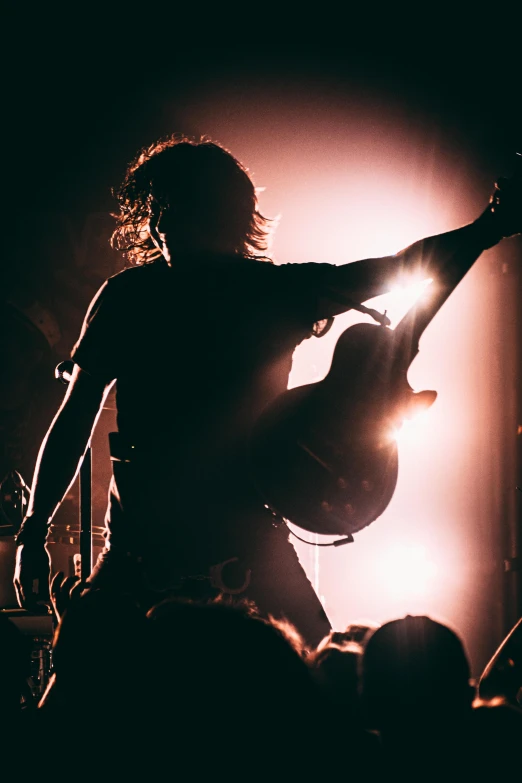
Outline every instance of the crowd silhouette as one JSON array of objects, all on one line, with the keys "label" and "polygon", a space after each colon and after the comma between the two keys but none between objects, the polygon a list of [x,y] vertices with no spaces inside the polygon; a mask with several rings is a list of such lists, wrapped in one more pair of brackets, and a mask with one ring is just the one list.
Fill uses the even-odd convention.
[{"label": "crowd silhouette", "polygon": [[52,654],[52,671],[44,696],[38,701],[27,697],[31,647],[12,621],[0,615],[1,696],[0,703],[4,741],[21,752],[18,779],[36,780],[51,774],[55,762],[77,771],[75,778],[96,774],[102,779],[124,776],[130,779],[203,779],[226,774],[228,779],[253,779],[270,774],[276,779],[312,779],[326,772],[346,781],[361,773],[369,780],[393,779],[516,780],[522,729],[520,665],[518,687],[514,687],[513,664],[508,675],[498,668],[488,699],[480,698],[461,639],[452,628],[425,616],[408,616],[377,626],[350,626],[341,632],[331,632],[316,648],[309,648],[291,622],[261,618],[251,602],[222,598],[210,600],[165,599],[146,612],[126,594],[98,589],[84,591],[69,579],[53,591],[56,625]]}]

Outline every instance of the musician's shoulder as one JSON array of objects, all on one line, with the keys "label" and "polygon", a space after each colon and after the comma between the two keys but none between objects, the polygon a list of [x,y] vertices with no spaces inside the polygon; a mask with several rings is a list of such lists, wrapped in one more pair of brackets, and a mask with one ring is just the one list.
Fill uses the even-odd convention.
[{"label": "musician's shoulder", "polygon": [[289,262],[274,266],[274,268],[279,271],[273,273],[277,276],[297,285],[304,284],[318,284],[322,283],[331,270],[337,268],[333,265],[328,263],[318,262]]},{"label": "musician's shoulder", "polygon": [[320,270],[335,268],[335,265],[329,263],[310,261],[291,261],[287,262],[276,262],[269,264],[258,264],[258,266],[263,266],[275,271],[274,274],[295,274],[296,276],[316,272]]},{"label": "musician's shoulder", "polygon": [[131,266],[124,269],[109,277],[107,281],[113,289],[116,288],[121,289],[139,287],[148,283],[154,283],[163,275],[168,268],[167,264],[157,263],[150,263],[135,266]]}]

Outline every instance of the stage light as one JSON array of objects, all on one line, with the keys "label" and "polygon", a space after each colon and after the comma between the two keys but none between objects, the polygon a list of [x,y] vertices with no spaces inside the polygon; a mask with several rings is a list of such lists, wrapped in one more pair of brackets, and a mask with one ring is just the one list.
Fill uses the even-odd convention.
[{"label": "stage light", "polygon": [[381,589],[386,591],[394,597],[404,599],[426,595],[438,571],[436,564],[432,560],[425,546],[412,544],[397,544],[386,550],[379,559],[376,570]]},{"label": "stage light", "polygon": [[[505,505],[497,503],[508,485],[516,486],[504,448],[507,426],[512,434],[515,384],[505,382],[508,363],[516,361],[506,333],[513,335],[510,313],[512,280],[509,275],[496,273],[499,267],[491,249],[470,272],[423,334],[419,353],[408,370],[408,381],[415,391],[433,387],[439,391],[438,403],[388,435],[399,439],[399,478],[394,496],[384,514],[355,536],[354,545],[316,549],[291,537],[316,592],[325,597],[326,610],[335,628],[343,628],[356,617],[367,616],[382,622],[411,612],[447,618],[465,634],[478,675],[489,633],[489,646],[495,643],[502,621],[501,612],[492,612],[492,585],[502,584],[492,562],[503,563],[496,529],[503,529]],[[347,102],[345,91],[324,93],[324,84],[307,85],[306,94],[287,85],[275,96],[265,87],[241,91],[241,106],[234,91],[202,104],[197,117],[191,104],[191,121],[235,151],[253,173],[255,182],[269,187],[258,192],[262,214],[282,216],[270,254],[276,263],[325,262],[340,265],[360,259],[390,256],[421,238],[440,234],[474,219],[482,202],[476,200],[485,181],[472,175],[473,155],[452,132],[433,133],[432,117],[424,125],[421,115],[376,92],[367,103]],[[323,338],[304,340],[295,350],[289,388],[322,380],[328,373],[337,339],[347,327],[371,318],[350,310],[336,317],[332,328]],[[363,303],[387,314],[394,329],[420,295],[436,296],[438,280],[419,280],[405,274],[395,277],[385,294]],[[445,580],[432,578],[435,560]],[[486,566],[495,577],[483,579]],[[412,548],[393,548],[404,541]],[[414,546],[426,543],[424,552]]]},{"label": "stage light", "polygon": [[398,284],[392,287],[389,293],[386,297],[387,314],[391,322],[391,328],[394,329],[406,314],[423,295],[429,295],[428,288],[433,281],[432,278],[421,280],[415,280],[407,284]]}]

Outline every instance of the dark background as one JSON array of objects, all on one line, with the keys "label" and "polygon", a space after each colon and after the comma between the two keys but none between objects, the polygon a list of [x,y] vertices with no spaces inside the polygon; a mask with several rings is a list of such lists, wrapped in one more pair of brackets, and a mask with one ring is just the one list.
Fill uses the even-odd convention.
[{"label": "dark background", "polygon": [[384,14],[377,4],[368,9],[368,15],[326,14],[263,17],[246,8],[241,16],[218,9],[211,14],[204,6],[191,13],[165,4],[139,10],[107,4],[101,10],[95,3],[74,12],[59,3],[50,8],[29,3],[12,5],[5,18],[3,99],[9,153],[4,161],[14,178],[10,185],[26,193],[25,206],[41,198],[54,205],[80,211],[105,205],[109,186],[119,179],[125,164],[146,141],[171,130],[175,122],[174,106],[184,109],[204,90],[230,82],[248,91],[250,84],[262,81],[271,87],[290,80],[306,93],[309,81],[320,79],[326,86],[349,91],[355,84],[397,95],[436,128],[448,125],[468,139],[470,152],[486,165],[503,162],[520,140],[520,53],[515,41],[519,17],[490,10],[487,15],[459,17],[457,11],[429,8]]}]

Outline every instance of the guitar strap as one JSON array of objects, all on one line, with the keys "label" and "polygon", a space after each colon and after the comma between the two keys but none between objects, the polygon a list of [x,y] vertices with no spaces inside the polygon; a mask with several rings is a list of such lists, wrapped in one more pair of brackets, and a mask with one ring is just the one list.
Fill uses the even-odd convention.
[{"label": "guitar strap", "polygon": [[382,313],[372,308],[369,308],[364,305],[353,300],[351,298],[339,293],[338,289],[328,288],[327,291],[333,300],[341,303],[346,306],[346,310],[352,309],[367,315],[371,317],[382,326],[390,326],[391,322],[387,316],[386,311]]},{"label": "guitar strap", "polygon": [[[350,306],[346,309],[353,309],[365,314],[369,315],[378,323],[382,326],[390,326],[390,321],[386,314],[386,311],[382,313],[355,302],[351,302]],[[332,327],[335,320],[335,316],[330,316],[330,317],[316,321],[313,326],[312,334],[316,337],[320,338],[326,335]],[[344,300],[350,302],[351,300]]]},{"label": "guitar strap", "polygon": [[365,314],[369,315],[378,323],[382,326],[390,326],[391,322],[387,315],[387,310],[382,313],[372,308],[367,307],[362,304],[357,303],[353,303],[351,308]]}]

